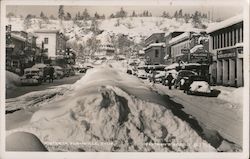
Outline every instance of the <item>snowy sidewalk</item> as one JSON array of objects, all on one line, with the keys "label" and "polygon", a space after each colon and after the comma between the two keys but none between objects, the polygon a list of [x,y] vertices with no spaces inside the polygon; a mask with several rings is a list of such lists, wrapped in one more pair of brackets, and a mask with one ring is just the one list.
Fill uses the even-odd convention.
[{"label": "snowy sidewalk", "polygon": [[[243,123],[242,118],[243,118],[242,111],[242,106],[227,102],[227,101],[214,97],[208,97],[200,96],[188,95],[179,90],[174,89],[170,90],[166,87],[159,84],[155,85],[159,93],[169,95],[170,99],[177,103],[181,104],[183,106],[182,110],[186,113],[191,115],[198,121],[200,125],[205,126],[206,129],[214,130],[218,131],[221,136],[226,139],[235,143],[240,146],[242,146],[243,127]],[[223,92],[233,91],[225,89],[221,91]],[[219,87],[213,88],[218,89]]]}]

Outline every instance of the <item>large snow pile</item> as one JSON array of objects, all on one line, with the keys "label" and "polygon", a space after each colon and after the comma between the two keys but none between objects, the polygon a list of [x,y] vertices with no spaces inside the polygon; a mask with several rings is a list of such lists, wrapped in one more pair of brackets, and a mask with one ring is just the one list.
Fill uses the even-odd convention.
[{"label": "large snow pile", "polygon": [[[53,101],[40,105],[40,109],[33,114],[29,124],[20,128],[7,132],[20,131],[27,131],[36,135],[50,150],[57,151],[178,151],[215,151],[215,149],[198,135],[188,124],[172,114],[168,108],[168,104],[165,99],[143,83],[140,79],[122,72],[109,66],[102,66],[88,70],[85,76],[73,85],[73,90]],[[110,143],[106,145],[101,145],[104,143]]]},{"label": "large snow pile", "polygon": [[20,85],[20,79],[18,75],[8,71],[6,71],[6,89],[10,89],[14,88],[19,85]]},{"label": "large snow pile", "polygon": [[237,105],[242,107],[243,105],[243,97],[244,87],[235,88],[229,87],[228,89],[225,87],[220,87],[217,89],[221,90],[221,92],[218,97],[219,98],[221,99]]}]

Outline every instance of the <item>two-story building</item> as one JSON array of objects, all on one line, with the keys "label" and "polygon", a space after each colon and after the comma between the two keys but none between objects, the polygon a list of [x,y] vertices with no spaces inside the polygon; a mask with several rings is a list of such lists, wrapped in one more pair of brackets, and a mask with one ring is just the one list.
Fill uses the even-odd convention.
[{"label": "two-story building", "polygon": [[38,37],[38,41],[39,43],[43,43],[44,47],[44,53],[47,54],[48,58],[54,62],[55,62],[58,57],[59,59],[64,57],[66,53],[66,43],[67,39],[63,33],[62,33],[58,30],[37,30],[35,32]]},{"label": "two-story building", "polygon": [[183,31],[171,31],[173,32],[169,32],[165,34],[166,51],[166,55],[164,59],[167,65],[169,65],[173,63],[173,61],[171,51],[170,43],[169,43],[171,39],[176,37],[177,36],[178,36],[183,33],[185,32]]},{"label": "two-story building", "polygon": [[165,33],[154,33],[145,40],[145,49],[144,47],[146,62],[147,60],[147,64],[164,64],[164,58],[166,55],[165,46],[166,48],[165,39]]},{"label": "two-story building", "polygon": [[218,84],[229,86],[237,86],[235,87],[243,86],[244,81],[243,74],[243,18],[242,14],[237,16],[233,17],[212,26],[206,29],[210,36],[210,40],[209,49],[213,54],[213,65],[211,65],[210,70],[211,74]]}]

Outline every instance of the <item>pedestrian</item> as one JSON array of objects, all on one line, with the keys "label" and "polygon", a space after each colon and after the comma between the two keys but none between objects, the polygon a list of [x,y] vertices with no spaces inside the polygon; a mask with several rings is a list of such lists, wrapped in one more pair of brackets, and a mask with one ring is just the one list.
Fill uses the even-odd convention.
[{"label": "pedestrian", "polygon": [[184,93],[187,93],[189,91],[190,83],[190,79],[188,77],[184,77],[183,79],[184,81],[183,85]]},{"label": "pedestrian", "polygon": [[173,79],[174,79],[172,75],[172,73],[169,73],[167,77],[166,78],[168,82],[168,86],[171,91],[172,83]]},{"label": "pedestrian", "polygon": [[155,76],[156,76],[156,72],[153,68],[152,75],[153,85],[156,81]]},{"label": "pedestrian", "polygon": [[49,83],[53,83],[54,73],[54,68],[51,64],[49,68]]}]

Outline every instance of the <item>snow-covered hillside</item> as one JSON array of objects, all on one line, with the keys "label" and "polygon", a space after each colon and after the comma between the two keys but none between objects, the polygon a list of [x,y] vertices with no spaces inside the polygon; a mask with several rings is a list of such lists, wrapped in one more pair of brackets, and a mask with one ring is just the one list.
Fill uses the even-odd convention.
[{"label": "snow-covered hillside", "polygon": [[[95,24],[98,29],[101,30],[97,35],[97,39],[101,40],[101,42],[106,41],[112,42],[109,40],[119,34],[127,35],[131,41],[136,43],[140,43],[142,39],[149,36],[153,33],[158,32],[162,32],[166,33],[171,31],[178,30],[186,31],[195,30],[193,27],[191,22],[186,23],[182,20],[171,19],[159,17],[130,17],[126,18],[114,18],[110,19],[98,20]],[[29,29],[27,29],[28,32],[32,32],[39,29],[58,29],[64,32],[69,38],[69,43],[77,42],[78,44],[82,44],[86,43],[86,41],[94,36],[94,34],[91,30],[92,22],[91,20],[85,21],[78,21],[74,23],[73,21],[63,21],[61,26],[59,20],[49,20],[48,24],[39,19],[31,19],[31,25]],[[12,30],[24,30],[23,20],[19,18],[13,18],[7,22],[12,25]],[[209,23],[202,22],[206,25]]]}]

